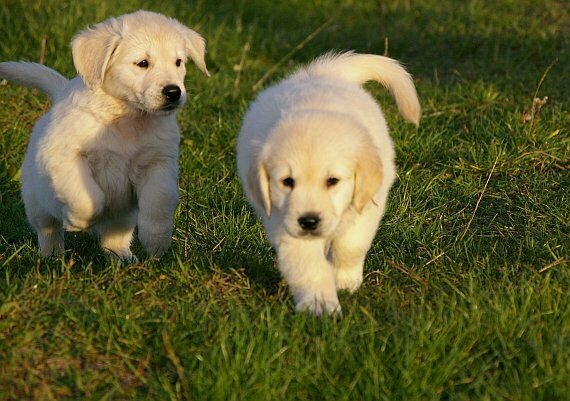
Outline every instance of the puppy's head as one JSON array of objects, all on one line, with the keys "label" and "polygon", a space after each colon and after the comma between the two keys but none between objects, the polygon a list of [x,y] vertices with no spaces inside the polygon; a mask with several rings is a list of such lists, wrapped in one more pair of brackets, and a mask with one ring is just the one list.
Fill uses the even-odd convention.
[{"label": "puppy's head", "polygon": [[78,34],[72,39],[72,51],[75,66],[87,86],[93,90],[101,89],[111,96],[125,103],[128,108],[145,113],[168,113],[183,105],[187,99],[184,81],[186,71],[185,66],[188,56],[192,59],[201,71],[208,75],[204,59],[205,51],[205,41],[200,35],[177,21],[155,13],[144,11],[140,11],[116,18],[112,18]]},{"label": "puppy's head", "polygon": [[347,209],[353,208],[359,213],[369,203],[380,186],[382,179],[382,165],[376,149],[364,127],[350,118],[333,113],[319,112],[309,112],[300,114],[280,122],[273,130],[264,146],[259,151],[258,161],[250,168],[248,180],[248,192],[255,202],[263,207],[268,216],[273,215],[282,222],[287,232],[294,237],[327,237],[335,231]]}]

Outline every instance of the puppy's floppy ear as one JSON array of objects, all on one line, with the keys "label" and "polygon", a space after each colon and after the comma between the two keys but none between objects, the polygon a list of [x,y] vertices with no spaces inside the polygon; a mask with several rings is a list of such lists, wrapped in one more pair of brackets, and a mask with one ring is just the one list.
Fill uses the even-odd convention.
[{"label": "puppy's floppy ear", "polygon": [[252,164],[248,172],[248,188],[254,202],[263,206],[267,216],[271,216],[271,207],[272,209],[270,194],[270,188],[269,177],[263,162],[259,160],[256,164]]},{"label": "puppy's floppy ear", "polygon": [[95,89],[101,86],[111,58],[118,45],[121,38],[121,31],[120,22],[113,18],[105,22],[100,23],[91,28],[86,29],[78,33],[72,40],[71,45],[74,64],[79,74],[87,86],[91,89]]},{"label": "puppy's floppy ear", "polygon": [[186,43],[186,54],[191,57],[196,65],[205,75],[210,76],[206,66],[205,59],[205,52],[206,44],[205,40],[201,35],[194,31],[179,23],[178,24],[178,28],[181,33],[185,39]]},{"label": "puppy's floppy ear", "polygon": [[369,146],[364,148],[364,152],[360,154],[357,163],[355,173],[355,182],[352,203],[357,212],[361,213],[364,208],[372,198],[379,188],[381,184],[383,176],[382,163],[374,146]]}]

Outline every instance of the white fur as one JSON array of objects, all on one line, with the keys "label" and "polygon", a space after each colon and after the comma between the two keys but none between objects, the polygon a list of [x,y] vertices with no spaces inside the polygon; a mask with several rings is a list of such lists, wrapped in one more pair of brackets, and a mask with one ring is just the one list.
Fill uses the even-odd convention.
[{"label": "white fur", "polygon": [[42,255],[46,256],[64,251],[64,231],[92,230],[100,235],[102,248],[112,256],[127,260],[135,259],[130,249],[134,228],[138,224],[138,236],[147,253],[158,258],[170,247],[174,212],[178,200],[178,164],[179,129],[176,119],[176,110],[185,104],[186,98],[184,85],[185,63],[188,56],[207,74],[204,61],[205,43],[200,35],[174,20],[155,13],[140,11],[105,21],[79,33],[72,41],[73,57],[79,76],[69,81],[56,72],[39,64],[10,62],[0,63],[0,76],[46,91],[53,102],[52,109],[38,121],[33,130],[22,168],[22,192],[28,220],[37,232]]},{"label": "white fur", "polygon": [[[269,240],[277,252],[279,270],[289,286],[294,298],[297,310],[306,310],[316,314],[341,312],[336,290],[344,289],[355,291],[362,283],[364,261],[382,217],[390,188],[396,176],[393,147],[384,117],[376,102],[360,85],[369,80],[375,80],[387,87],[394,96],[402,116],[417,125],[420,118],[420,108],[416,91],[409,74],[394,60],[382,56],[346,53],[325,55],[276,85],[260,93],[245,115],[237,146],[237,160],[239,173],[247,197],[262,219]],[[311,229],[310,222],[317,215],[319,223]]]}]

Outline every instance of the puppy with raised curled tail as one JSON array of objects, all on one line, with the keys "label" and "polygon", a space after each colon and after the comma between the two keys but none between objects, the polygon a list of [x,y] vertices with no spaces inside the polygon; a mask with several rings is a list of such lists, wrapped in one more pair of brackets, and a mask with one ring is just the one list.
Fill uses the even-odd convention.
[{"label": "puppy with raised curled tail", "polygon": [[385,208],[389,191],[396,177],[395,154],[384,116],[374,99],[360,85],[371,80],[379,82],[391,92],[403,117],[418,126],[420,118],[420,106],[412,78],[397,61],[384,56],[349,53],[324,55],[274,86],[260,93],[245,115],[237,146],[237,166],[246,196],[261,217],[269,240],[277,253],[278,267],[293,295],[297,310],[317,314],[342,312],[336,291],[345,289],[354,292],[362,283],[365,258],[373,240]]},{"label": "puppy with raised curled tail", "polygon": [[106,20],[77,34],[72,41],[73,62],[80,75],[71,81],[49,68],[35,63],[15,62],[0,63],[0,76],[46,92],[52,100],[52,108],[35,124],[22,167],[22,191],[27,218],[36,231],[42,256],[58,254],[64,251],[64,231],[92,230],[100,236],[101,246],[108,255],[129,261],[135,259],[130,249],[134,230],[138,225],[138,237],[147,253],[153,257],[159,257],[170,247],[174,215],[178,200],[178,158],[180,134],[175,112],[185,104],[187,96],[184,84],[186,60],[190,57],[202,72],[208,74],[204,59],[206,42],[199,34],[171,18],[147,11],[139,11]]}]

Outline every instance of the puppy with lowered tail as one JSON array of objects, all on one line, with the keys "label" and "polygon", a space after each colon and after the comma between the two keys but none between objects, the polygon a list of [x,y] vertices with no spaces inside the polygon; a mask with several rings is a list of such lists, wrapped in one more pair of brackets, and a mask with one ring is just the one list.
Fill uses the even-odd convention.
[{"label": "puppy with lowered tail", "polygon": [[52,100],[52,108],[35,124],[22,167],[22,192],[27,218],[36,231],[42,256],[64,252],[64,231],[92,230],[100,236],[101,246],[108,255],[128,261],[135,260],[130,248],[134,230],[138,225],[138,237],[147,253],[153,257],[159,257],[170,247],[174,214],[178,199],[178,152],[180,136],[175,112],[184,105],[187,97],[184,82],[186,61],[190,57],[201,71],[208,74],[204,60],[205,41],[199,34],[173,19],[151,12],[139,11],[102,22],[77,34],[72,41],[73,61],[80,75],[71,81],[49,68],[35,63],[13,62],[0,63],[0,76],[45,91]]},{"label": "puppy with lowered tail", "polygon": [[347,52],[322,56],[274,86],[260,93],[245,115],[237,146],[237,163],[245,194],[262,219],[269,241],[276,250],[279,270],[290,288],[297,310],[317,314],[342,312],[336,291],[345,289],[353,292],[362,284],[365,257],[371,245],[383,214],[390,189],[396,176],[395,155],[384,116],[374,99],[360,85],[371,80],[379,82],[391,92],[403,117],[418,126],[420,117],[420,105],[411,77],[397,61],[386,57]]}]

